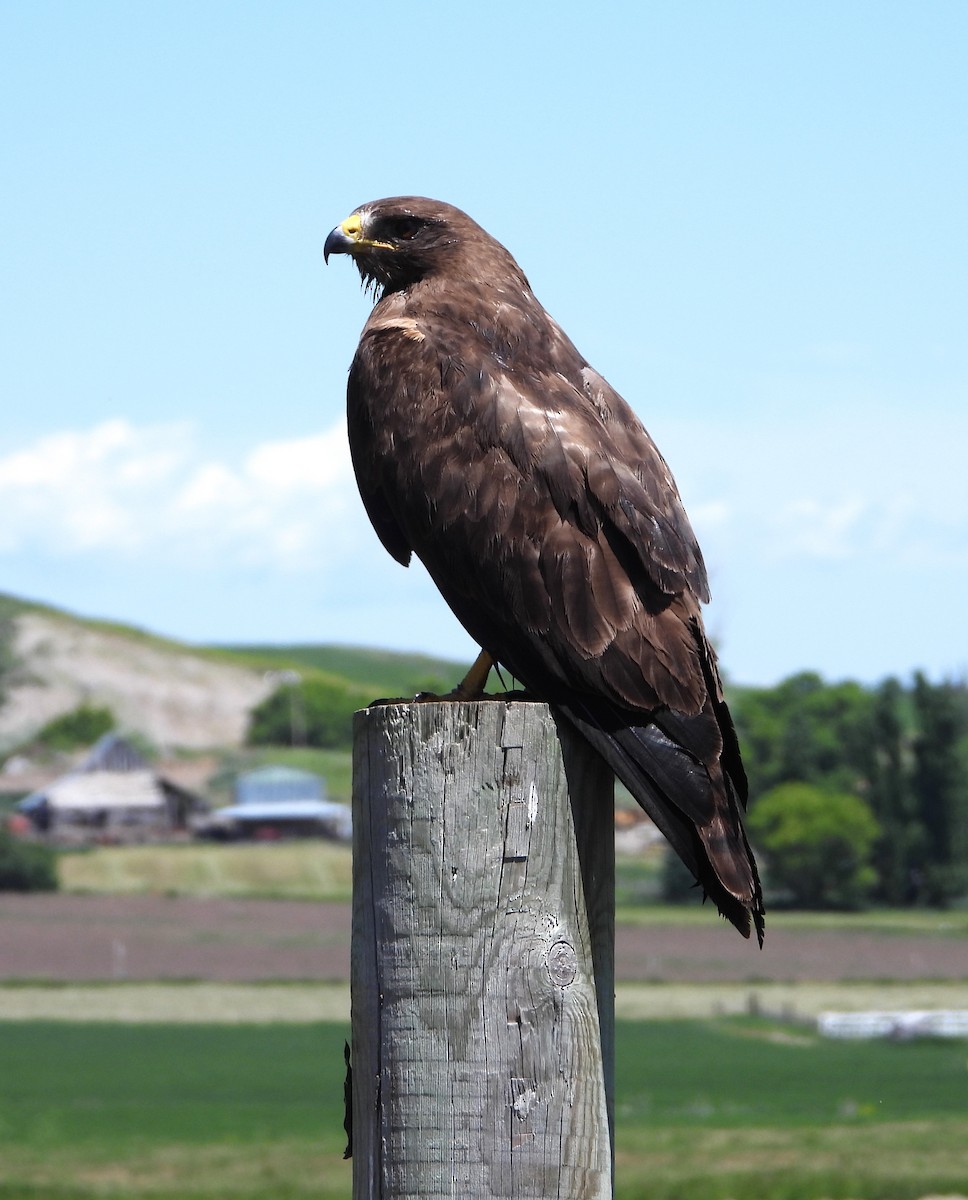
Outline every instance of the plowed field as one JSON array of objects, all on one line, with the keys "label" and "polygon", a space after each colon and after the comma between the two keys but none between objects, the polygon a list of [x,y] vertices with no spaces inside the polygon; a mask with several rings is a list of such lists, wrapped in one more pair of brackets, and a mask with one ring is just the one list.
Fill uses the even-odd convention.
[{"label": "plowed field", "polygon": [[[7,895],[0,897],[0,980],[90,981],[191,979],[216,981],[345,980],[349,975],[350,909],[347,904],[319,902],[174,898],[143,896]],[[744,941],[710,912],[704,922],[620,926],[617,933],[617,978],[630,981],[675,982],[894,980],[968,980],[968,938],[865,931],[771,928],[763,951]]]}]

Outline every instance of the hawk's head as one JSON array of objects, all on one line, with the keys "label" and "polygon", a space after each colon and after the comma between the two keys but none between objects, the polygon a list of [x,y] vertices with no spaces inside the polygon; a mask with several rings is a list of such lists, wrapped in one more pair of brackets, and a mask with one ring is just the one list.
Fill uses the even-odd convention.
[{"label": "hawk's head", "polygon": [[329,234],[324,245],[324,259],[337,252],[353,256],[365,284],[379,288],[383,295],[400,290],[431,276],[450,272],[468,279],[485,278],[497,271],[521,273],[508,252],[465,213],[451,205],[421,197],[394,197],[363,204]]}]

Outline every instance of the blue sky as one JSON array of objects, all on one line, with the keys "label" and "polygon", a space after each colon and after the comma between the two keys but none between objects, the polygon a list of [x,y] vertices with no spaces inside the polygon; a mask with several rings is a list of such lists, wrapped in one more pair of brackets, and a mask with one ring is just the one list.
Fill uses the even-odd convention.
[{"label": "blue sky", "polygon": [[715,596],[707,617],[727,672],[741,682],[770,683],[800,668],[869,681],[923,667],[935,677],[968,669],[964,600],[968,593],[968,154],[968,4],[903,2],[548,4],[369,3],[360,7],[302,3],[30,3],[0,5],[0,265],[0,589],[189,640],[339,641],[467,656],[473,649],[421,571],[398,568],[370,532],[353,486],[342,424],[346,371],[369,304],[348,261],[321,264],[324,235],[363,200],[420,192],[459,204],[511,248],[539,296],[587,357],[632,403],[672,465],[707,558]]}]

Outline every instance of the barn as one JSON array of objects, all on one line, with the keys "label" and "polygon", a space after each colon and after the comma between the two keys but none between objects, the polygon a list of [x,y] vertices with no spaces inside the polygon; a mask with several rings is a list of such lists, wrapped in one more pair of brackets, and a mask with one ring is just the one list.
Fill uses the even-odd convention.
[{"label": "barn", "polygon": [[107,733],[95,744],[79,765],[19,802],[17,810],[30,819],[35,829],[58,839],[72,841],[104,840],[137,841],[169,836],[188,827],[190,819],[206,811],[209,806],[202,798],[157,774],[134,746],[117,733]]}]

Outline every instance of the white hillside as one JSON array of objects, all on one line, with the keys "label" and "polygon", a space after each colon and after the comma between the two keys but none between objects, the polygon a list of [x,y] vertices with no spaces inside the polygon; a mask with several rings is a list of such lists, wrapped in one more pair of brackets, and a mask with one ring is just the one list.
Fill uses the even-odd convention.
[{"label": "white hillside", "polygon": [[110,707],[122,728],[139,732],[160,748],[198,748],[239,745],[244,738],[248,711],[272,690],[260,671],[219,662],[175,644],[46,612],[28,611],[10,618],[9,647],[14,666],[5,676],[3,702],[0,706],[0,751],[27,739],[50,719],[74,709],[83,702]]}]

